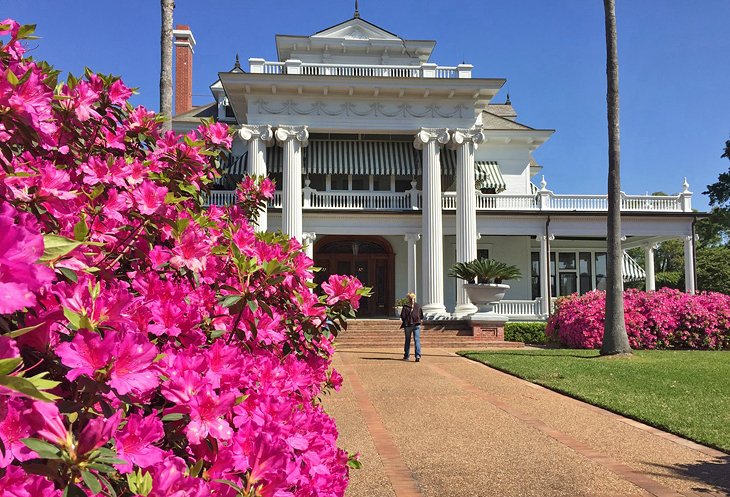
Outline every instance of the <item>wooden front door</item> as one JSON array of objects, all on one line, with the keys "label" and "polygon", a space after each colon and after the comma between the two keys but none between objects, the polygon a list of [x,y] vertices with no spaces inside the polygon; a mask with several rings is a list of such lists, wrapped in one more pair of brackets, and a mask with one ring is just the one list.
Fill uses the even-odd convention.
[{"label": "wooden front door", "polygon": [[365,317],[386,316],[390,314],[394,300],[394,255],[389,243],[380,237],[365,237],[351,236],[347,237],[333,236],[328,236],[316,243],[314,255],[315,266],[320,267],[321,271],[315,274],[315,280],[320,284],[332,274],[345,274],[357,277],[363,285],[372,288],[372,297],[361,300],[358,317]]}]

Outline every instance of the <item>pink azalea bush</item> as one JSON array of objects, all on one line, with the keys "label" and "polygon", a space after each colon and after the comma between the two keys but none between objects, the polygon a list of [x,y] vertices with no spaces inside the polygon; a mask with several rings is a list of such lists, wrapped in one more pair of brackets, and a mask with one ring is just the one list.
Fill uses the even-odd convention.
[{"label": "pink azalea bush", "polygon": [[206,186],[218,178],[218,155],[231,146],[231,135],[225,125],[206,123],[183,136],[161,132],[161,119],[153,113],[126,103],[132,92],[117,78],[92,73],[57,84],[57,71],[25,56],[22,42],[33,30],[7,19],[0,27],[0,111],[0,496],[129,495],[150,497],[259,496],[343,496],[354,457],[337,447],[337,428],[318,400],[329,388],[340,388],[341,376],[330,367],[334,337],[367,292],[355,278],[334,276],[324,285],[321,298],[313,292],[312,261],[302,251],[299,243],[282,235],[254,232],[253,223],[261,206],[274,192],[268,179],[247,178],[238,189],[236,206],[203,208]]},{"label": "pink azalea bush", "polygon": [[[646,292],[632,289],[624,292],[624,305],[626,328],[631,347],[637,349],[678,348],[701,349],[726,349],[730,347],[730,296],[719,293],[709,292],[692,295],[673,289],[664,288],[658,291]],[[605,291],[593,291],[583,295],[574,295],[558,299],[555,312],[548,321],[546,332],[548,337],[567,347],[578,348],[601,348],[605,317]]]}]

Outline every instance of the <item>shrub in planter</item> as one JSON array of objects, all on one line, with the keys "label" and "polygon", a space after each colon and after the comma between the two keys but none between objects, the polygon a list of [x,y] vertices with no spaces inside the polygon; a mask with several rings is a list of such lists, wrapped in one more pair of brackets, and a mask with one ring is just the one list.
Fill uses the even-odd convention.
[{"label": "shrub in planter", "polygon": [[449,276],[459,278],[464,280],[468,283],[487,284],[500,284],[505,280],[518,280],[522,277],[519,267],[491,259],[476,259],[472,261],[456,263],[449,269]]},{"label": "shrub in planter", "polygon": [[[710,292],[693,295],[666,288],[653,292],[630,290],[624,292],[625,321],[630,344],[634,348],[668,348],[723,349],[730,347],[730,296]],[[546,332],[548,337],[568,347],[585,348],[600,348],[605,318],[605,292],[595,291],[581,296],[575,295],[557,299],[555,312],[548,321]]]},{"label": "shrub in planter", "polygon": [[270,180],[246,178],[239,187],[235,206],[202,208],[206,187],[218,178],[217,156],[231,146],[230,130],[222,124],[205,123],[184,136],[161,132],[161,117],[126,102],[132,92],[117,78],[92,73],[57,84],[58,73],[45,64],[24,57],[23,40],[33,32],[9,19],[0,23],[0,35],[11,38],[0,46],[0,421],[0,495],[34,496],[123,495],[165,496],[310,495],[344,495],[349,464],[358,464],[336,445],[337,429],[316,399],[328,388],[338,388],[342,378],[331,367],[332,342],[344,317],[351,315],[364,291],[356,279],[334,275],[322,285],[324,296],[318,297],[311,291],[312,263],[296,240],[280,235],[255,233],[252,221],[262,204],[274,194]]},{"label": "shrub in planter", "polygon": [[504,326],[504,335],[506,341],[514,341],[535,344],[543,344],[547,343],[547,338],[545,333],[546,327],[546,322],[507,322]]}]

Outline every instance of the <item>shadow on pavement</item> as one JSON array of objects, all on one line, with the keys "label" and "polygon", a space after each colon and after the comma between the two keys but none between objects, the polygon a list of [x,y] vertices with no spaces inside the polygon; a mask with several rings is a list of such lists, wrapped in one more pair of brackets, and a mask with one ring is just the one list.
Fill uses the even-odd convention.
[{"label": "shadow on pavement", "polygon": [[[721,493],[730,495],[730,456],[724,456],[711,460],[698,462],[694,464],[682,464],[674,466],[660,465],[652,464],[653,466],[665,468],[674,473],[676,478],[693,480],[714,487],[715,491]],[[706,489],[700,488],[693,488],[693,491],[699,494],[708,493]]]}]

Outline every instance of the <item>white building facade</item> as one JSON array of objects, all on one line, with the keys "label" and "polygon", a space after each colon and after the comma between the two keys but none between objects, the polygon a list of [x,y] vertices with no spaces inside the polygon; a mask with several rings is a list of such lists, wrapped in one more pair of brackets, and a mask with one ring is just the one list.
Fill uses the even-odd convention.
[{"label": "white building facade", "polygon": [[[210,203],[221,204],[233,201],[232,187],[243,174],[267,175],[276,181],[277,192],[258,228],[284,232],[302,241],[321,270],[318,280],[335,273],[354,274],[373,289],[373,297],[363,304],[360,317],[391,315],[397,299],[414,290],[427,313],[434,318],[463,317],[476,311],[457,280],[446,275],[452,263],[486,256],[520,267],[524,278],[508,282],[512,287],[497,310],[516,320],[545,318],[554,297],[603,287],[606,273],[606,195],[555,194],[543,180],[533,184],[543,171],[531,156],[554,132],[520,124],[511,102],[492,102],[506,80],[475,77],[472,65],[440,66],[430,61],[435,41],[405,40],[356,16],[310,36],[275,36],[279,61],[250,58],[246,71],[238,63],[210,87],[216,102],[206,106],[179,110],[173,126],[180,132],[198,124],[200,117],[212,116],[239,129],[226,176],[210,197]],[[624,248],[645,247],[647,264],[643,269],[626,255],[624,263],[624,280],[646,279],[646,289],[654,289],[653,250],[657,242],[678,237],[685,241],[687,291],[694,291],[694,220],[687,182],[676,196],[622,195]],[[175,30],[177,50],[193,50],[195,44],[189,29]]]}]

